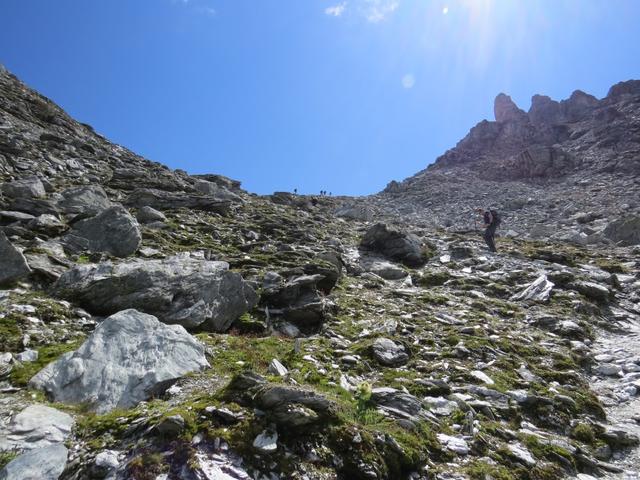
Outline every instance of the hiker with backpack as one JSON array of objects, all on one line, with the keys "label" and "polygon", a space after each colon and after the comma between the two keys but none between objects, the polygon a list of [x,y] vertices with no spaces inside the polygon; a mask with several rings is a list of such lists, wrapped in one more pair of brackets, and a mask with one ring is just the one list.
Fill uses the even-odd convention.
[{"label": "hiker with backpack", "polygon": [[501,222],[500,218],[496,210],[490,209],[484,210],[478,207],[477,211],[483,218],[483,222],[485,226],[484,239],[488,246],[491,252],[496,252],[495,241],[495,233],[497,229]]}]

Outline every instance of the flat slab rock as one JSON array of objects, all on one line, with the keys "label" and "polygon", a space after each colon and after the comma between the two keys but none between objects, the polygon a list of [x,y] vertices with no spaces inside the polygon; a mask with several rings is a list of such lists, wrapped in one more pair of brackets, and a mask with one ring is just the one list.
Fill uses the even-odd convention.
[{"label": "flat slab rock", "polygon": [[68,414],[44,405],[35,404],[26,408],[12,418],[6,429],[0,432],[0,451],[23,450],[35,449],[57,444],[64,442],[70,434],[75,420]]},{"label": "flat slab rock", "polygon": [[0,480],[58,480],[66,465],[68,454],[67,448],[62,444],[56,444],[49,446],[29,451],[17,457],[6,465],[0,472]]},{"label": "flat slab rock", "polygon": [[180,325],[165,325],[152,316],[133,310],[125,310],[109,317],[102,322],[78,350],[66,354],[46,367],[30,380],[30,386],[44,391],[55,401],[70,403],[85,403],[98,413],[104,413],[116,408],[130,408],[154,395],[161,393],[179,378],[190,372],[197,371],[209,366],[204,354],[204,347]]},{"label": "flat slab rock", "polygon": [[145,260],[133,259],[116,264],[106,262],[99,264],[77,266],[62,275],[53,286],[53,293],[62,298],[76,302],[94,314],[109,315],[119,311],[132,308],[155,316],[165,323],[182,325],[186,328],[198,327],[212,331],[222,332],[228,329],[232,322],[255,305],[259,299],[253,288],[244,281],[239,273],[230,272],[228,263],[198,259],[182,254],[159,260]]}]

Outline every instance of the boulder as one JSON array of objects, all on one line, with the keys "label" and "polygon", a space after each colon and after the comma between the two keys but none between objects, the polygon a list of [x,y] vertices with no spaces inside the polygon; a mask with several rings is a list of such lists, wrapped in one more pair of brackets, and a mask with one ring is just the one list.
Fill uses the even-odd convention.
[{"label": "boulder", "polygon": [[285,320],[292,323],[297,327],[306,332],[317,331],[324,321],[329,304],[328,300],[318,291],[318,284],[325,278],[322,274],[294,276],[282,284],[272,273],[269,277],[265,276],[265,281],[270,287],[264,290],[260,301],[267,306],[273,314],[281,314]]},{"label": "boulder", "polygon": [[145,206],[149,206],[159,210],[165,210],[181,208],[185,208],[213,212],[225,216],[230,214],[232,202],[227,199],[223,199],[211,196],[206,196],[187,194],[180,192],[171,192],[147,188],[140,188],[132,192],[126,199],[124,203],[130,207],[141,208]]},{"label": "boulder", "polygon": [[543,274],[536,279],[536,280],[523,290],[517,294],[512,296],[510,300],[514,301],[523,300],[532,300],[544,302],[549,300],[554,284],[554,283],[548,280],[547,276]]},{"label": "boulder", "polygon": [[569,286],[582,294],[589,299],[599,302],[605,302],[611,299],[612,293],[607,287],[601,284],[595,282],[583,281],[577,281]]},{"label": "boulder", "polygon": [[0,472],[0,480],[58,480],[63,472],[67,463],[68,449],[62,444],[56,444],[50,446],[26,452],[16,458],[7,464]]},{"label": "boulder", "polygon": [[394,260],[401,262],[410,267],[417,267],[423,265],[428,259],[423,248],[422,241],[415,234],[407,233],[382,223],[377,223],[368,230],[361,241],[361,247],[378,252]]},{"label": "boulder", "polygon": [[0,231],[0,285],[15,281],[28,275],[31,271],[24,256],[7,238],[4,232]]},{"label": "boulder", "polygon": [[42,198],[46,196],[46,192],[43,184],[38,177],[34,176],[13,181],[14,182],[3,183],[0,187],[2,194],[11,198]]},{"label": "boulder", "polygon": [[167,220],[167,217],[161,212],[149,206],[144,206],[138,210],[136,217],[139,222],[144,224],[158,221],[163,222]]},{"label": "boulder", "polygon": [[246,372],[235,376],[227,388],[227,395],[232,399],[243,405],[255,407],[267,413],[269,419],[278,425],[290,429],[294,429],[307,426],[334,416],[336,409],[336,404],[322,395],[313,391],[295,387],[267,382],[263,377],[251,372]]},{"label": "boulder", "polygon": [[435,418],[429,411],[425,409],[422,401],[416,397],[410,394],[393,388],[386,387],[372,388],[371,402],[388,415],[401,420],[407,420],[411,422],[416,423],[422,420],[435,420]]},{"label": "boulder", "polygon": [[194,186],[195,190],[205,195],[214,197],[219,199],[228,200],[236,202],[241,202],[242,200],[238,195],[229,191],[226,187],[218,185],[217,183],[212,182],[205,180],[199,179],[195,181]]},{"label": "boulder", "polygon": [[337,217],[345,218],[351,220],[361,221],[366,222],[372,221],[374,215],[373,210],[369,207],[365,205],[349,204],[339,208],[334,212]]},{"label": "boulder", "polygon": [[23,450],[37,449],[64,442],[70,435],[74,422],[73,418],[68,414],[44,405],[34,404],[26,408],[14,416],[0,434],[0,451]]},{"label": "boulder", "polygon": [[200,370],[209,366],[204,353],[204,347],[180,325],[164,325],[155,317],[132,309],[119,312],[105,319],[88,338],[78,350],[65,354],[42,370],[31,379],[29,386],[45,391],[55,402],[84,403],[97,412],[102,413],[118,408],[130,408],[151,397],[162,393],[172,384],[187,373]]},{"label": "boulder", "polygon": [[124,309],[133,308],[156,316],[165,323],[179,324],[187,328],[197,327],[218,332],[226,331],[234,320],[255,306],[258,298],[252,287],[243,280],[240,274],[229,271],[228,263],[191,258],[185,254],[158,260],[145,260],[133,259],[117,264],[106,262],[94,265],[78,265],[61,276],[52,287],[53,293],[61,297],[78,303],[93,313],[104,315],[112,314]]},{"label": "boulder", "polygon": [[606,238],[614,242],[623,246],[637,245],[640,244],[640,216],[634,215],[622,217],[611,222],[605,228],[603,233]]},{"label": "boulder", "polygon": [[39,233],[50,236],[58,236],[68,228],[57,216],[50,214],[42,214],[36,217],[35,217],[26,224],[28,228]]},{"label": "boulder", "polygon": [[80,221],[74,224],[71,231],[65,237],[64,242],[67,250],[73,253],[78,253],[82,251],[99,252],[106,252],[118,257],[125,257],[135,252],[138,248],[142,239],[139,227],[137,222],[124,207],[118,205],[108,208],[94,217]]},{"label": "boulder", "polygon": [[57,204],[59,210],[66,214],[80,214],[95,215],[104,210],[110,208],[112,204],[103,188],[98,185],[90,185],[88,186],[73,187],[65,190],[61,193],[62,197]]},{"label": "boulder", "polygon": [[387,261],[366,257],[362,257],[360,263],[364,271],[375,275],[386,280],[398,280],[408,276],[408,272],[401,266]]},{"label": "boulder", "polygon": [[374,341],[372,348],[374,358],[381,364],[385,366],[394,367],[403,365],[408,361],[409,356],[405,347],[401,344],[387,338],[379,338]]}]

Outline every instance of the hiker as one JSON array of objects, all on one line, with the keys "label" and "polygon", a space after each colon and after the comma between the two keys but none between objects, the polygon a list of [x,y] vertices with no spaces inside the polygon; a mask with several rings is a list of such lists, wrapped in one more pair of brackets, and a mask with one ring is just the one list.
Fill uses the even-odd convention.
[{"label": "hiker", "polygon": [[295,196],[296,194],[297,196],[297,188],[294,188],[293,192]]},{"label": "hiker", "polygon": [[500,224],[500,219],[498,214],[496,210],[491,209],[483,210],[482,208],[478,208],[477,211],[483,218],[483,222],[486,227],[484,233],[484,239],[487,244],[490,251],[492,252],[496,252],[495,241],[495,234],[496,230]]}]

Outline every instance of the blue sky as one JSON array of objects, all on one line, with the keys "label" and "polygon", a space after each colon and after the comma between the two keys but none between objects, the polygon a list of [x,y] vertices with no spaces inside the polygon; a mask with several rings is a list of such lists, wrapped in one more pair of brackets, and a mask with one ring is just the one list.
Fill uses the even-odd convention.
[{"label": "blue sky", "polygon": [[535,92],[562,99],[578,88],[602,98],[614,82],[640,77],[640,2],[635,0],[132,0],[1,0],[0,62],[30,85],[109,138],[155,161],[196,173],[221,173],[240,180],[248,190],[261,193],[297,188],[301,192],[331,191],[335,194],[369,194],[380,190],[392,179],[400,180],[421,170],[461,139],[478,120],[493,119],[493,98],[504,90],[526,111]]}]

